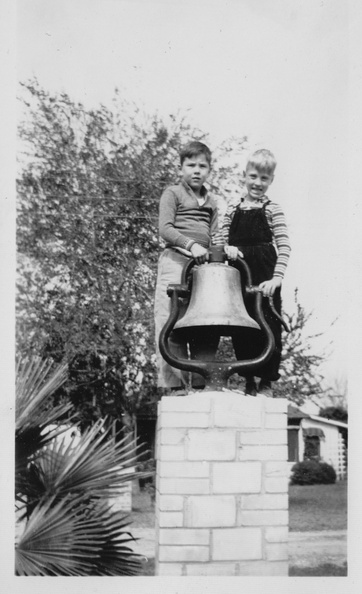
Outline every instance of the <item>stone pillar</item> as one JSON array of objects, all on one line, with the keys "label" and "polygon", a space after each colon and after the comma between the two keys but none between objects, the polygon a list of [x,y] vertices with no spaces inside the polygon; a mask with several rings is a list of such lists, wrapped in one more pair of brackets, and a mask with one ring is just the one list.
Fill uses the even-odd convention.
[{"label": "stone pillar", "polygon": [[287,462],[287,400],[262,397],[251,397],[231,391],[194,393],[183,397],[165,397],[159,402],[157,435],[156,514],[156,575],[197,576],[225,575],[230,576],[288,576],[288,485]]}]

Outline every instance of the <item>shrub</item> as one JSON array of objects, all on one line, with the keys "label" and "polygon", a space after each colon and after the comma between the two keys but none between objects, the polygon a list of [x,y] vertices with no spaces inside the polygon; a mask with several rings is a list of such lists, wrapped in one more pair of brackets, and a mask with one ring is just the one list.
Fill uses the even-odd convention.
[{"label": "shrub", "polygon": [[305,485],[312,484],[331,484],[336,482],[336,473],[333,467],[327,463],[314,460],[306,460],[301,462],[296,463],[292,468],[291,484]]}]

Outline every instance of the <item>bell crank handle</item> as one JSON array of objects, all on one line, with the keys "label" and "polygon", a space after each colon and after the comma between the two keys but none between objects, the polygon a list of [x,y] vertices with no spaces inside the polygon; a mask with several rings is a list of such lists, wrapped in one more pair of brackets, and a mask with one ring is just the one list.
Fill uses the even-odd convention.
[{"label": "bell crank handle", "polygon": [[180,359],[167,350],[166,346],[170,335],[179,316],[179,298],[189,297],[189,289],[187,284],[182,283],[178,285],[174,284],[169,285],[167,289],[167,293],[171,300],[170,316],[161,331],[159,337],[159,349],[161,354],[168,364],[184,371],[193,371],[201,373],[203,376],[203,371],[197,361],[191,361],[187,359]]},{"label": "bell crank handle", "polygon": [[273,300],[273,296],[269,296],[269,303],[271,310],[276,318],[280,321],[286,332],[291,332],[291,330],[288,324],[280,315],[275,308],[274,302]]},{"label": "bell crank handle", "polygon": [[[262,290],[257,286],[252,286],[251,275],[250,270],[242,256],[238,255],[236,262],[239,265],[241,264],[246,274],[247,278],[248,284],[246,288],[246,292],[250,294],[254,294],[259,292],[262,293]],[[276,318],[280,321],[287,333],[291,331],[287,323],[280,315],[277,311],[274,304],[273,296],[269,296],[269,304],[272,312]],[[239,269],[239,271],[241,267],[237,266]]]}]

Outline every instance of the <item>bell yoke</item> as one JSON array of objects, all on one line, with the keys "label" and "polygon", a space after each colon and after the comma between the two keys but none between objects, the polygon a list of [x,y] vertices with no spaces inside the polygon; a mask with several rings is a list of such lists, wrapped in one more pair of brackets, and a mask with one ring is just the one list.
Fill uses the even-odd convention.
[{"label": "bell yoke", "polygon": [[[180,284],[169,284],[166,292],[171,299],[170,315],[160,334],[159,341],[160,352],[168,364],[180,370],[198,373],[205,379],[205,390],[221,389],[226,386],[228,378],[235,373],[242,375],[249,374],[268,361],[272,355],[275,348],[274,336],[264,317],[262,309],[262,291],[256,286],[252,286],[250,269],[240,255],[230,266],[224,261],[228,259],[221,246],[210,248],[208,263],[195,267],[196,263],[192,258],[184,267]],[[256,357],[250,359],[227,362],[213,360],[209,361],[181,359],[172,353],[168,343],[171,332],[179,332],[190,337],[201,328],[209,327],[210,334],[219,336],[232,336],[236,333],[244,333],[246,341],[249,332],[262,332],[266,339],[263,351]],[[253,310],[255,314],[255,320],[248,315],[243,298],[254,301]],[[186,299],[188,306],[184,315],[179,315]],[[279,315],[273,308],[273,313],[280,319]]]}]

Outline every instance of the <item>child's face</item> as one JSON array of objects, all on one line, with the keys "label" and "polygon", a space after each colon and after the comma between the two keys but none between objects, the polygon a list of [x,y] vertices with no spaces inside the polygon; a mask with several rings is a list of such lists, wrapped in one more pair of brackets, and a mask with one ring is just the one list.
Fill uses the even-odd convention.
[{"label": "child's face", "polygon": [[182,178],[195,192],[199,192],[202,186],[208,177],[210,172],[210,167],[206,158],[204,154],[199,155],[194,157],[188,158],[186,157],[181,167]]},{"label": "child's face", "polygon": [[262,197],[266,193],[274,178],[274,176],[270,174],[265,171],[258,171],[255,167],[251,166],[247,168],[245,175],[245,183],[249,197],[255,200]]}]

